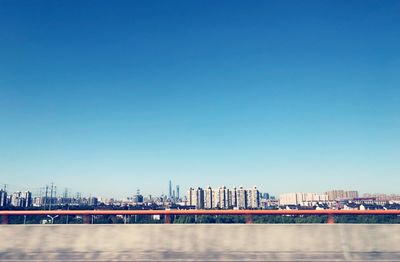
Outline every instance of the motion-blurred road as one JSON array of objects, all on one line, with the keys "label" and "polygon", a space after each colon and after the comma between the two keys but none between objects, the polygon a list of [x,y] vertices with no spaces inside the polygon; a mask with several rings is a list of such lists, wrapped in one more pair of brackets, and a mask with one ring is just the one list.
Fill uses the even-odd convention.
[{"label": "motion-blurred road", "polygon": [[288,225],[266,224],[190,224],[176,225],[159,224],[155,225],[0,225],[0,261],[151,261],[155,260],[170,261],[322,261],[400,261],[400,225],[361,225],[337,224],[333,225],[321,224]]}]

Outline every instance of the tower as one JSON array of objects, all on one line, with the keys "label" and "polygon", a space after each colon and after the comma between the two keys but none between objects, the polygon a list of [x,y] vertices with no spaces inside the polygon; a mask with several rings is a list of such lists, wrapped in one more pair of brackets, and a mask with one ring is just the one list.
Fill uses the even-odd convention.
[{"label": "tower", "polygon": [[172,198],[172,182],[173,181],[169,180],[169,198]]},{"label": "tower", "polygon": [[178,201],[180,198],[180,194],[179,189],[180,191],[179,185],[176,185],[176,197]]}]

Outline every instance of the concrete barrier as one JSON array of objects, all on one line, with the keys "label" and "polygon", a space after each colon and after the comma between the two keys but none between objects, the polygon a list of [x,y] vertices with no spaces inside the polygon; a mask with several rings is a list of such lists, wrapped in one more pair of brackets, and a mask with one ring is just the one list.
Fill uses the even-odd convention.
[{"label": "concrete barrier", "polygon": [[290,225],[266,224],[254,224],[250,225],[236,224],[199,224],[145,225],[8,225],[0,226],[0,261],[151,261],[155,260],[172,261],[211,261],[215,260],[244,261],[393,261],[400,261],[400,225],[361,225],[337,224],[333,225],[317,224]]}]

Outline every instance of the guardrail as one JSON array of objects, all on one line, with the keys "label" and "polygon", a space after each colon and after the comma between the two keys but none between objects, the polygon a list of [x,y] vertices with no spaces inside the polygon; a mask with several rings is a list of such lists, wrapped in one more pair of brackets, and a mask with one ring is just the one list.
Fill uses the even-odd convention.
[{"label": "guardrail", "polygon": [[5,210],[0,211],[0,216],[2,216],[2,224],[8,224],[8,220],[9,216],[20,216],[41,215],[45,216],[48,215],[52,216],[59,215],[67,215],[83,216],[83,223],[90,224],[91,216],[96,215],[160,215],[164,216],[164,223],[171,223],[171,216],[176,215],[241,215],[246,217],[246,223],[250,224],[253,223],[253,215],[287,215],[291,216],[308,215],[326,215],[328,224],[335,223],[334,216],[337,215],[400,215],[400,210],[331,210],[326,210],[49,210],[45,211],[41,210],[23,210],[21,211]]}]

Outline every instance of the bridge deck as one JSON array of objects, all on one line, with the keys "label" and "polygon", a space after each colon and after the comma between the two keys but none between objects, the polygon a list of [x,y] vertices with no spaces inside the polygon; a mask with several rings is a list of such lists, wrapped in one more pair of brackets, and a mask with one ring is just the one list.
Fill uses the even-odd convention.
[{"label": "bridge deck", "polygon": [[0,227],[0,261],[145,261],[157,260],[170,261],[276,261],[400,261],[400,225],[356,225],[342,224],[328,225],[324,224],[298,225],[255,224],[251,225],[239,224],[226,224],[166,225],[159,225],[9,225]]}]

